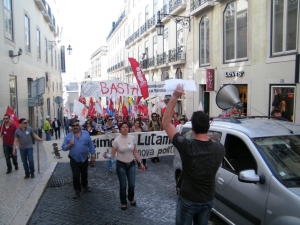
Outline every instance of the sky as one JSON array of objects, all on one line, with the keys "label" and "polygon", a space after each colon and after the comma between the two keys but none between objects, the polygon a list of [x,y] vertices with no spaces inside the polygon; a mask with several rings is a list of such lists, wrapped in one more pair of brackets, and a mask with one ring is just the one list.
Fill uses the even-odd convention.
[{"label": "sky", "polygon": [[55,2],[57,2],[59,9],[60,18],[57,22],[58,25],[63,27],[62,36],[62,45],[65,45],[65,50],[70,44],[72,48],[72,55],[68,55],[66,51],[66,73],[62,73],[63,81],[74,81],[74,77],[78,81],[82,80],[86,71],[90,68],[91,62],[90,60],[92,53],[102,46],[107,46],[106,39],[112,28],[112,22],[117,20],[121,14],[124,2],[123,0],[86,0],[82,1],[72,0],[60,0]]}]

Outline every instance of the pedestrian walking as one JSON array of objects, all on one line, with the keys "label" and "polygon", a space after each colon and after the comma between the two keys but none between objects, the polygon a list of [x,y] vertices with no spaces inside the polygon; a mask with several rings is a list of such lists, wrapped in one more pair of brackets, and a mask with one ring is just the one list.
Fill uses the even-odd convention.
[{"label": "pedestrian walking", "polygon": [[46,116],[46,120],[44,122],[44,126],[43,126],[46,136],[46,141],[51,141],[51,137],[50,130],[51,129],[50,122],[50,116]]},{"label": "pedestrian walking", "polygon": [[173,110],[179,97],[184,94],[182,85],[178,85],[171,98],[166,109],[163,119],[163,126],[169,138],[177,149],[181,157],[182,163],[182,175],[179,183],[180,191],[178,198],[176,212],[176,225],[189,225],[194,224],[203,225],[208,223],[209,216],[214,202],[215,188],[215,176],[221,163],[225,153],[225,148],[221,143],[210,140],[207,134],[210,125],[208,115],[199,111],[193,113],[191,121],[194,135],[194,139],[190,140],[180,135],[172,123]]},{"label": "pedestrian walking", "polygon": [[[119,126],[120,131],[122,135],[118,136],[114,141],[113,140],[111,153],[103,154],[103,157],[111,159],[115,157],[117,151],[117,165],[116,163],[118,177],[120,186],[119,192],[121,203],[121,209],[126,211],[127,207],[127,198],[132,206],[136,206],[136,202],[134,199],[135,180],[136,166],[134,159],[135,158],[140,165],[142,170],[145,171],[145,167],[142,163],[139,155],[137,149],[135,137],[131,135],[128,135],[129,129],[127,122],[122,122]],[[127,181],[128,183],[128,195],[126,199]]]},{"label": "pedestrian walking", "polygon": [[56,117],[55,115],[52,122],[52,127],[55,133],[55,137],[57,141],[57,138],[60,139],[60,132],[61,124],[60,122]]},{"label": "pedestrian walking", "polygon": [[70,121],[70,125],[72,128],[72,132],[68,133],[65,138],[62,147],[63,151],[69,151],[70,165],[72,170],[73,178],[73,185],[75,192],[73,198],[76,199],[80,197],[81,189],[86,192],[91,192],[91,188],[88,185],[88,155],[90,152],[92,164],[95,160],[95,148],[93,143],[88,132],[80,128],[79,120],[73,117]]},{"label": "pedestrian walking", "polygon": [[16,130],[16,126],[12,123],[10,121],[10,116],[7,114],[5,114],[3,120],[4,121],[1,127],[0,128],[1,131],[0,134],[2,138],[3,143],[3,147],[4,155],[6,160],[7,170],[6,174],[8,174],[12,172],[12,168],[11,159],[12,157],[13,164],[15,168],[15,170],[18,170],[18,166],[17,155],[13,155],[13,148],[14,138],[14,134]]},{"label": "pedestrian walking", "polygon": [[69,117],[66,117],[64,122],[64,126],[65,134],[67,135],[69,132],[70,122],[68,118]]},{"label": "pedestrian walking", "polygon": [[13,155],[16,155],[16,147],[19,146],[21,158],[23,163],[23,166],[25,171],[25,175],[24,179],[28,179],[29,177],[33,178],[35,177],[34,172],[35,172],[34,165],[33,152],[33,148],[32,137],[41,142],[43,142],[43,140],[35,134],[32,128],[28,126],[28,122],[25,118],[21,118],[19,121],[20,127],[15,131],[14,140],[13,151]]},{"label": "pedestrian walking", "polygon": [[[108,116],[107,119],[107,121],[105,125],[103,126],[102,127],[101,133],[103,134],[118,133],[119,131],[117,124],[114,125],[113,122],[113,118],[112,116]],[[107,167],[108,171],[112,173],[112,162],[113,161],[109,160],[107,162]]]}]

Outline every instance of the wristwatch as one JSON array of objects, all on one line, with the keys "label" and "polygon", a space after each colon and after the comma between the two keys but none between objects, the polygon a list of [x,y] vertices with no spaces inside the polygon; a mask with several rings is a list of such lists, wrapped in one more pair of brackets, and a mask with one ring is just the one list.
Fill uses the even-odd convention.
[{"label": "wristwatch", "polygon": [[92,158],[95,158],[96,156],[96,154],[91,155]]},{"label": "wristwatch", "polygon": [[142,163],[142,162],[138,162],[139,165],[144,163]]}]

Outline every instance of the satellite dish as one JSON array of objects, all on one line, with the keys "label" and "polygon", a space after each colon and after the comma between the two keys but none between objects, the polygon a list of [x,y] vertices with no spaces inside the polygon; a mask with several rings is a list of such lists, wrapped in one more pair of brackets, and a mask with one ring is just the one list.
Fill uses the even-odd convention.
[{"label": "satellite dish", "polygon": [[243,103],[240,101],[239,96],[239,89],[234,85],[230,84],[221,88],[218,92],[216,96],[216,103],[218,107],[224,110],[226,110],[230,108],[237,108],[241,109],[243,107]]},{"label": "satellite dish", "polygon": [[54,98],[54,102],[57,104],[61,104],[62,102],[62,97],[58,96],[57,96]]}]

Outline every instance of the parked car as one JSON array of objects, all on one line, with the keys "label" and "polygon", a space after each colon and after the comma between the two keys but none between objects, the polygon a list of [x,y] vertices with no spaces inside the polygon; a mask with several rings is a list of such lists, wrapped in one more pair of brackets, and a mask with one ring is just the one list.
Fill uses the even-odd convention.
[{"label": "parked car", "polygon": [[[266,118],[250,117],[242,118],[218,118],[212,121],[210,127],[208,135],[212,140],[220,142],[225,146],[226,152],[215,178],[215,202],[212,211],[227,223],[244,225],[251,224],[290,225],[300,224],[300,125],[281,120],[274,120]],[[180,156],[176,149],[173,164],[176,182],[177,192],[181,191],[178,182],[182,172],[182,168]],[[180,130],[181,135],[192,140],[193,136],[191,122],[187,122]]]}]

